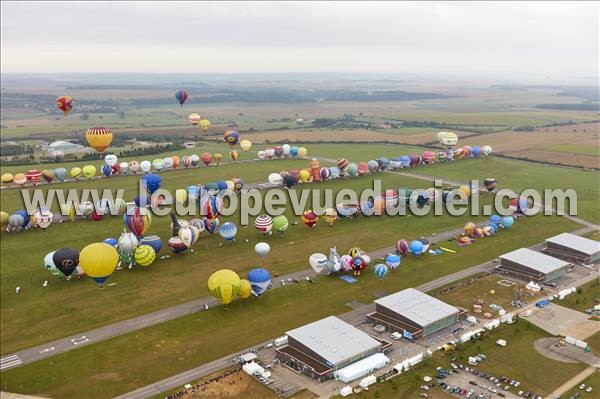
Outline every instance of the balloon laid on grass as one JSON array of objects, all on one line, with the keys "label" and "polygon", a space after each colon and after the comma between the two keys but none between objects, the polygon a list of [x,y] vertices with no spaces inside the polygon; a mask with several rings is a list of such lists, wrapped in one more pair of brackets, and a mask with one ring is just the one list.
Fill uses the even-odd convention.
[{"label": "balloon laid on grass", "polygon": [[507,229],[511,227],[514,223],[514,218],[511,216],[504,216],[502,219],[501,223],[502,227],[506,228]]},{"label": "balloon laid on grass", "polygon": [[238,274],[231,270],[227,269],[223,269],[213,273],[208,280],[208,288],[211,294],[224,305],[230,304],[238,293],[240,286],[240,278]]},{"label": "balloon laid on grass", "polygon": [[221,237],[228,241],[231,241],[235,240],[235,237],[237,233],[237,227],[235,223],[231,222],[227,222],[222,225],[221,225],[219,229],[219,233]]},{"label": "balloon laid on grass", "polygon": [[137,265],[141,266],[146,267],[152,264],[156,257],[156,253],[154,249],[149,245],[139,245],[134,252],[134,259]]},{"label": "balloon laid on grass", "polygon": [[409,246],[409,252],[415,256],[420,256],[424,251],[424,247],[422,242],[418,240],[414,240],[413,242],[412,240]]},{"label": "balloon laid on grass", "polygon": [[264,242],[260,242],[255,245],[255,250],[256,254],[260,256],[263,260],[267,257],[270,251],[270,245]]},{"label": "balloon laid on grass", "polygon": [[258,296],[262,295],[268,288],[270,284],[271,280],[271,276],[268,270],[261,268],[256,268],[249,271],[247,278],[251,285],[253,293]]},{"label": "balloon laid on grass", "polygon": [[288,218],[284,215],[278,215],[273,218],[273,227],[276,231],[282,235],[283,235],[286,230],[288,229],[289,223]]},{"label": "balloon laid on grass", "polygon": [[379,278],[383,278],[384,277],[388,274],[389,270],[388,266],[384,264],[379,263],[374,266],[374,271],[375,275]]},{"label": "balloon laid on grass", "polygon": [[113,273],[117,266],[119,259],[116,249],[105,243],[94,243],[88,245],[82,249],[79,255],[79,263],[84,272],[90,277],[94,279],[98,284],[101,287],[108,277]]},{"label": "balloon laid on grass", "polygon": [[238,296],[242,299],[246,299],[250,297],[252,294],[252,288],[251,284],[248,280],[244,279],[240,279],[240,283],[238,292]]},{"label": "balloon laid on grass", "polygon": [[328,260],[327,256],[321,253],[313,253],[309,258],[309,263],[313,270],[318,274],[322,272],[327,266]]},{"label": "balloon laid on grass", "polygon": [[398,268],[401,262],[401,256],[399,255],[394,254],[390,254],[386,256],[385,261],[387,266],[392,270],[394,270]]}]

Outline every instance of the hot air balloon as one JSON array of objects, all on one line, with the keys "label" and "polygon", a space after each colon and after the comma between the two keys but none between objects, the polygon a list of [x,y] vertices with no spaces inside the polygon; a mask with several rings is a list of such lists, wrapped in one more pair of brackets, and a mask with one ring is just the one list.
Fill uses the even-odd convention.
[{"label": "hot air balloon", "polygon": [[289,174],[287,174],[283,177],[283,181],[286,187],[289,188],[293,187],[296,183],[297,180],[296,179],[293,175]]},{"label": "hot air balloon", "polygon": [[8,218],[8,224],[7,231],[12,232],[16,232],[21,230],[26,226],[25,219],[21,214],[15,214],[17,213],[10,215]]},{"label": "hot air balloon", "polygon": [[425,164],[429,165],[433,163],[434,162],[436,158],[436,154],[433,151],[427,150],[422,153],[422,156]]},{"label": "hot air balloon", "polygon": [[255,245],[255,251],[257,255],[258,255],[264,260],[269,253],[270,251],[270,245],[264,242],[260,242]]},{"label": "hot air balloon", "polygon": [[206,133],[211,127],[211,123],[210,120],[206,119],[201,119],[199,122],[198,126],[202,132]]},{"label": "hot air balloon", "polygon": [[215,153],[213,156],[214,163],[215,162],[218,166],[223,160],[223,155],[220,153]]},{"label": "hot air balloon", "polygon": [[488,145],[484,145],[486,146],[482,146],[480,151],[483,156],[488,156],[492,154],[492,147]]},{"label": "hot air balloon", "polygon": [[295,158],[299,155],[298,154],[299,148],[296,146],[291,146],[290,149],[290,155]]},{"label": "hot air balloon", "polygon": [[230,241],[234,241],[237,233],[237,227],[235,223],[231,222],[227,222],[222,225],[221,225],[219,229],[219,233],[225,240]]},{"label": "hot air balloon", "polygon": [[99,153],[103,153],[106,149],[111,143],[113,138],[113,134],[110,129],[102,127],[94,127],[87,130],[85,137],[89,145],[93,148]]},{"label": "hot air balloon", "polygon": [[201,116],[197,113],[190,113],[188,117],[189,120],[192,125],[197,126],[199,123],[201,119]]},{"label": "hot air balloon", "polygon": [[473,222],[469,222],[467,223],[466,223],[463,229],[465,233],[471,236],[473,235],[473,232],[476,226]]},{"label": "hot air balloon", "polygon": [[271,275],[266,269],[262,268],[254,268],[249,271],[247,278],[251,285],[253,293],[257,296],[262,295],[268,288],[270,284],[271,280]]},{"label": "hot air balloon", "polygon": [[520,197],[516,198],[513,198],[510,203],[509,208],[510,209],[515,213],[524,214],[528,211],[528,201],[526,197]]},{"label": "hot air balloon", "polygon": [[238,296],[242,299],[246,299],[250,297],[252,294],[252,287],[249,281],[245,279],[240,279],[240,284],[238,292]]},{"label": "hot air balloon", "polygon": [[284,215],[278,215],[273,218],[273,228],[279,233],[283,236],[284,232],[288,229],[289,223],[288,218]]},{"label": "hot air balloon", "polygon": [[302,222],[309,228],[313,228],[316,224],[318,220],[318,217],[314,211],[310,210],[307,210],[303,213],[302,218]]},{"label": "hot air balloon", "polygon": [[193,226],[188,225],[180,228],[178,232],[178,236],[181,241],[188,248],[192,246],[196,243],[199,238],[200,234],[200,230]]},{"label": "hot air balloon", "polygon": [[35,211],[34,216],[35,224],[38,228],[45,229],[49,227],[52,224],[54,216],[52,212],[50,210],[46,209],[39,209]]},{"label": "hot air balloon", "polygon": [[369,170],[369,167],[367,162],[362,161],[358,163],[358,175],[361,176],[365,175]]},{"label": "hot air balloon", "polygon": [[64,275],[56,266],[53,261],[53,256],[55,252],[51,252],[46,255],[43,260],[44,266],[52,275],[58,278],[60,278],[64,277]]},{"label": "hot air balloon", "polygon": [[147,235],[143,237],[140,241],[141,246],[142,245],[146,245],[152,247],[156,254],[158,254],[162,248],[162,242],[159,236],[153,234],[151,235]]},{"label": "hot air balloon", "polygon": [[374,271],[375,275],[379,278],[383,278],[384,277],[388,274],[389,270],[388,266],[384,264],[379,263],[374,266]]},{"label": "hot air balloon", "polygon": [[275,157],[280,158],[282,157],[284,153],[283,148],[278,146],[273,149]]},{"label": "hot air balloon", "polygon": [[53,171],[49,170],[43,170],[42,172],[42,176],[46,182],[51,183],[54,179],[54,175]]},{"label": "hot air balloon", "polygon": [[166,169],[170,169],[174,167],[174,159],[173,161],[172,157],[166,157],[162,159],[165,170]]},{"label": "hot air balloon", "polygon": [[153,194],[155,191],[159,189],[161,185],[162,179],[159,174],[150,173],[141,177],[141,182],[144,187],[145,187],[149,194]]},{"label": "hot air balloon", "polygon": [[484,186],[489,192],[493,191],[496,187],[496,179],[487,177],[484,181]]},{"label": "hot air balloon", "polygon": [[291,146],[288,144],[284,144],[283,146],[282,144],[283,155],[287,157],[288,156],[290,155],[291,150]]},{"label": "hot air balloon", "polygon": [[237,273],[231,270],[223,269],[212,274],[208,280],[208,288],[211,294],[216,298],[224,305],[230,304],[238,293],[240,285],[240,279]]},{"label": "hot air balloon", "polygon": [[165,167],[164,160],[159,158],[152,160],[152,165],[156,170],[160,171]]},{"label": "hot air balloon", "polygon": [[108,164],[104,164],[103,166],[102,164],[101,170],[102,174],[106,177],[110,177],[112,174],[112,169]]},{"label": "hot air balloon", "polygon": [[502,217],[498,215],[495,214],[490,217],[490,223],[497,225],[500,225],[502,222]]},{"label": "hot air balloon", "polygon": [[233,150],[229,152],[229,154],[230,158],[234,161],[237,161],[239,157],[239,155],[237,151],[235,150]]},{"label": "hot air balloon", "polygon": [[125,227],[138,237],[142,236],[147,232],[150,227],[152,219],[150,211],[146,208],[134,207],[136,208],[130,208],[124,215],[124,223]]},{"label": "hot air balloon", "polygon": [[178,236],[173,236],[169,238],[168,242],[168,246],[171,251],[175,254],[180,254],[186,251],[188,248],[180,239]]},{"label": "hot air balloon", "polygon": [[233,129],[229,129],[224,132],[223,138],[228,145],[233,146],[238,143],[239,137],[239,133],[237,130]]},{"label": "hot air balloon", "polygon": [[394,270],[400,265],[401,261],[401,257],[400,255],[392,254],[388,254],[385,259],[386,265],[392,270]]},{"label": "hot air balloon", "polygon": [[93,165],[87,165],[82,168],[82,174],[85,178],[90,179],[92,179],[96,174],[96,167]]},{"label": "hot air balloon", "polygon": [[262,150],[261,150],[257,152],[257,155],[260,160],[262,160],[266,158],[266,151]]},{"label": "hot air balloon", "polygon": [[57,109],[58,109],[63,112],[66,117],[70,111],[74,107],[74,102],[70,96],[62,96],[57,98],[55,104]]},{"label": "hot air balloon", "polygon": [[255,223],[255,227],[261,234],[265,235],[270,233],[272,229],[273,225],[273,221],[271,217],[268,215],[260,215],[256,218]]},{"label": "hot air balloon", "polygon": [[32,185],[37,186],[42,176],[42,174],[39,170],[35,169],[31,169],[33,170],[28,170],[26,174],[25,173],[26,180],[30,182]]},{"label": "hot air balloon", "polygon": [[471,189],[470,187],[465,185],[461,185],[458,190],[463,192],[467,197],[470,197],[471,193]]},{"label": "hot air balloon", "polygon": [[265,150],[265,154],[267,158],[271,159],[275,154],[275,152],[274,148],[266,148]]},{"label": "hot air balloon", "polygon": [[389,160],[387,158],[383,157],[382,157],[378,159],[377,160],[379,168],[379,171],[385,171],[387,168],[389,164]]},{"label": "hot air balloon", "polygon": [[151,162],[147,160],[144,160],[140,162],[140,169],[143,173],[147,173],[151,170],[152,164]]},{"label": "hot air balloon", "polygon": [[200,206],[201,214],[207,218],[212,219],[217,218],[220,214],[224,206],[223,201],[220,197],[216,196],[204,196],[200,201]]},{"label": "hot air balloon", "polygon": [[305,158],[308,152],[306,148],[304,147],[299,147],[297,151],[297,155],[301,158]]},{"label": "hot air balloon", "polygon": [[10,173],[4,173],[4,175],[3,173],[0,179],[3,184],[8,184],[12,183],[14,179],[14,175]]},{"label": "hot air balloon", "polygon": [[509,229],[514,223],[514,218],[511,216],[505,216],[502,218],[501,225],[501,226],[507,229]]},{"label": "hot air balloon", "polygon": [[116,249],[105,243],[95,243],[86,246],[80,251],[79,262],[81,267],[87,275],[93,278],[101,287],[106,280],[114,271],[117,266],[119,258]]},{"label": "hot air balloon", "polygon": [[187,91],[183,89],[180,89],[175,92],[175,97],[178,102],[179,102],[180,106],[182,106],[188,98],[188,93]]},{"label": "hot air balloon", "polygon": [[9,215],[7,212],[1,211],[0,212],[0,226],[4,226],[8,224],[8,221]]},{"label": "hot air balloon", "polygon": [[393,170],[395,170],[401,167],[401,161],[399,157],[392,157],[390,161],[390,168]]},{"label": "hot air balloon", "polygon": [[329,179],[331,175],[330,169],[327,167],[322,167],[319,172],[321,179],[322,180],[324,181]]},{"label": "hot air balloon", "polygon": [[437,138],[440,144],[446,147],[452,147],[456,145],[458,141],[458,137],[455,133],[451,132],[441,131],[437,134]]},{"label": "hot air balloon", "polygon": [[58,180],[62,182],[65,181],[65,180],[67,176],[67,171],[65,168],[61,167],[54,169],[54,175]]},{"label": "hot air balloon", "polygon": [[211,219],[207,218],[204,219],[205,229],[208,233],[213,234],[217,232],[220,222],[218,218]]},{"label": "hot air balloon", "polygon": [[212,161],[213,158],[211,153],[207,152],[206,152],[202,154],[200,158],[205,165],[209,165]]},{"label": "hot air balloon", "polygon": [[371,160],[367,162],[367,165],[370,173],[375,173],[379,171],[379,165],[377,161],[375,160]]},{"label": "hot air balloon", "polygon": [[418,240],[413,240],[409,245],[409,252],[415,256],[420,256],[424,251],[424,247],[422,242]]},{"label": "hot air balloon", "polygon": [[312,268],[315,272],[315,273],[319,274],[324,270],[327,268],[328,260],[327,256],[321,253],[315,253],[309,256],[309,263]]},{"label": "hot air balloon", "polygon": [[27,182],[27,178],[25,174],[21,173],[18,173],[14,175],[13,180],[14,183],[22,187],[23,187],[26,182]]},{"label": "hot air balloon", "polygon": [[134,259],[137,265],[144,267],[151,265],[154,261],[156,257],[156,253],[154,249],[149,245],[139,245],[134,252]]},{"label": "hot air balloon", "polygon": [[268,176],[268,180],[270,184],[277,185],[281,184],[283,180],[281,174],[277,173],[272,173]]},{"label": "hot air balloon", "polygon": [[60,270],[67,278],[71,275],[80,262],[80,254],[78,250],[71,248],[62,248],[55,251],[52,258],[53,263],[59,271]]},{"label": "hot air balloon", "polygon": [[243,151],[246,152],[252,147],[252,142],[249,140],[245,139],[240,141],[240,146]]},{"label": "hot air balloon", "polygon": [[395,246],[398,253],[405,256],[409,249],[409,245],[408,241],[404,239],[401,239],[397,241]]},{"label": "hot air balloon", "polygon": [[332,208],[327,208],[329,209],[326,209],[323,215],[323,217],[326,222],[331,228],[337,219],[337,214],[336,210]]},{"label": "hot air balloon", "polygon": [[352,269],[355,275],[360,275],[362,271],[366,268],[367,264],[366,260],[362,257],[361,256],[357,256],[352,259]]}]

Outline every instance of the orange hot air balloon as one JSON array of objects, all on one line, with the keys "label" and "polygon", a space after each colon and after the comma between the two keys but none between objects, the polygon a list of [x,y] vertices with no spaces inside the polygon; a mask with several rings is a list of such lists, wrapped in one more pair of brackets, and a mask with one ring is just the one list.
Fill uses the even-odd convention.
[{"label": "orange hot air balloon", "polygon": [[63,112],[66,117],[73,107],[74,103],[71,97],[69,96],[61,96],[56,99],[56,106],[59,110]]},{"label": "orange hot air balloon", "polygon": [[93,148],[99,153],[103,153],[106,149],[111,143],[113,138],[113,134],[110,129],[102,127],[94,127],[87,130],[86,135],[86,139],[89,145]]},{"label": "orange hot air balloon", "polygon": [[173,169],[177,169],[180,163],[180,157],[177,155],[175,155],[171,157],[171,158],[173,162]]},{"label": "orange hot air balloon", "polygon": [[317,159],[312,159],[311,162],[310,172],[313,181],[321,181],[320,169],[319,162]]},{"label": "orange hot air balloon", "polygon": [[202,153],[200,158],[205,165],[209,165],[212,161],[213,157],[211,153],[209,152]]}]

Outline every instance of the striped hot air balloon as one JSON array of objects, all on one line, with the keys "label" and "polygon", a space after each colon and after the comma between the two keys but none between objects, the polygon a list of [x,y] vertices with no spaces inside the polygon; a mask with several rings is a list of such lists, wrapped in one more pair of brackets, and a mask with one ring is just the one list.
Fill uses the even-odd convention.
[{"label": "striped hot air balloon", "polygon": [[271,217],[270,216],[265,214],[266,215],[260,215],[256,218],[255,223],[255,227],[261,234],[265,235],[270,233],[272,229],[273,225],[273,221]]}]

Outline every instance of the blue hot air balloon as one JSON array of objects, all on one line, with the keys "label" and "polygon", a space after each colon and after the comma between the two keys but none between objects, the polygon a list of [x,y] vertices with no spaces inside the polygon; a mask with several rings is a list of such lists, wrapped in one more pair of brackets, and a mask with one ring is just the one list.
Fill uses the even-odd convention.
[{"label": "blue hot air balloon", "polygon": [[228,188],[228,186],[226,182],[224,181],[221,181],[217,182],[217,183],[219,190],[227,190]]},{"label": "blue hot air balloon", "polygon": [[330,175],[331,179],[335,179],[339,178],[341,172],[337,166],[331,166],[333,167],[329,167]]},{"label": "blue hot air balloon", "polygon": [[476,146],[472,147],[472,156],[474,157],[478,157],[479,155],[481,150],[479,146]]},{"label": "blue hot air balloon", "polygon": [[496,215],[492,215],[489,220],[490,222],[490,223],[498,225],[501,224],[502,220],[501,216],[494,214]]},{"label": "blue hot air balloon", "polygon": [[424,246],[422,242],[418,240],[414,240],[413,242],[412,240],[409,246],[409,252],[413,254],[415,256],[420,256],[424,251]]},{"label": "blue hot air balloon", "polygon": [[504,216],[501,223],[502,227],[503,227],[507,229],[511,227],[514,223],[514,218],[511,216]]},{"label": "blue hot air balloon", "polygon": [[117,245],[118,241],[116,238],[112,237],[107,237],[103,242],[114,247]]},{"label": "blue hot air balloon", "polygon": [[374,271],[375,275],[379,278],[382,278],[386,276],[389,270],[388,266],[384,264],[379,263],[374,266]]},{"label": "blue hot air balloon", "polygon": [[62,167],[59,167],[54,170],[54,174],[57,179],[62,182],[65,181],[65,180],[67,176],[67,171],[66,169]]},{"label": "blue hot air balloon", "polygon": [[154,250],[156,254],[158,254],[162,248],[162,242],[159,236],[154,234],[148,234],[143,237],[140,241],[140,245],[147,245],[151,246]]},{"label": "blue hot air balloon", "polygon": [[143,176],[142,175],[141,181],[142,179],[142,184],[145,184],[147,191],[151,194],[153,193],[160,188],[162,178],[156,174],[150,173]]},{"label": "blue hot air balloon", "polygon": [[102,167],[101,170],[101,171],[105,177],[109,177],[111,176],[113,171],[112,168],[112,167],[105,163]]},{"label": "blue hot air balloon", "polygon": [[230,241],[234,240],[237,233],[237,227],[235,223],[231,222],[226,222],[219,227],[219,234],[226,240]]},{"label": "blue hot air balloon", "polygon": [[263,268],[255,268],[250,270],[248,274],[248,280],[251,285],[253,293],[258,296],[262,295],[266,291],[269,286],[271,281],[271,277],[270,272]]},{"label": "blue hot air balloon", "polygon": [[386,170],[389,164],[389,160],[387,158],[383,157],[382,157],[377,160],[380,172]]},{"label": "blue hot air balloon", "polygon": [[290,149],[290,155],[295,158],[297,157],[298,153],[298,147],[296,146],[292,146]]},{"label": "blue hot air balloon", "polygon": [[394,270],[400,265],[401,261],[401,256],[396,254],[388,254],[385,260],[386,264],[391,270]]},{"label": "blue hot air balloon", "polygon": [[142,207],[144,208],[150,205],[151,204],[151,200],[150,199],[146,194],[142,193],[134,198],[134,203],[135,203],[137,207]]},{"label": "blue hot air balloon", "polygon": [[366,164],[368,164],[368,168],[371,173],[374,173],[378,171],[379,169],[379,163],[375,160],[371,160]]},{"label": "blue hot air balloon", "polygon": [[15,212],[15,214],[23,217],[23,222],[22,227],[26,227],[29,223],[30,221],[30,217],[26,210],[25,209],[21,209]]},{"label": "blue hot air balloon", "polygon": [[411,160],[410,156],[406,155],[402,156],[400,158],[401,167],[406,168],[410,167]]},{"label": "blue hot air balloon", "polygon": [[200,196],[201,189],[199,185],[191,185],[187,187],[188,199],[188,200],[193,198],[197,200],[201,197]]}]

